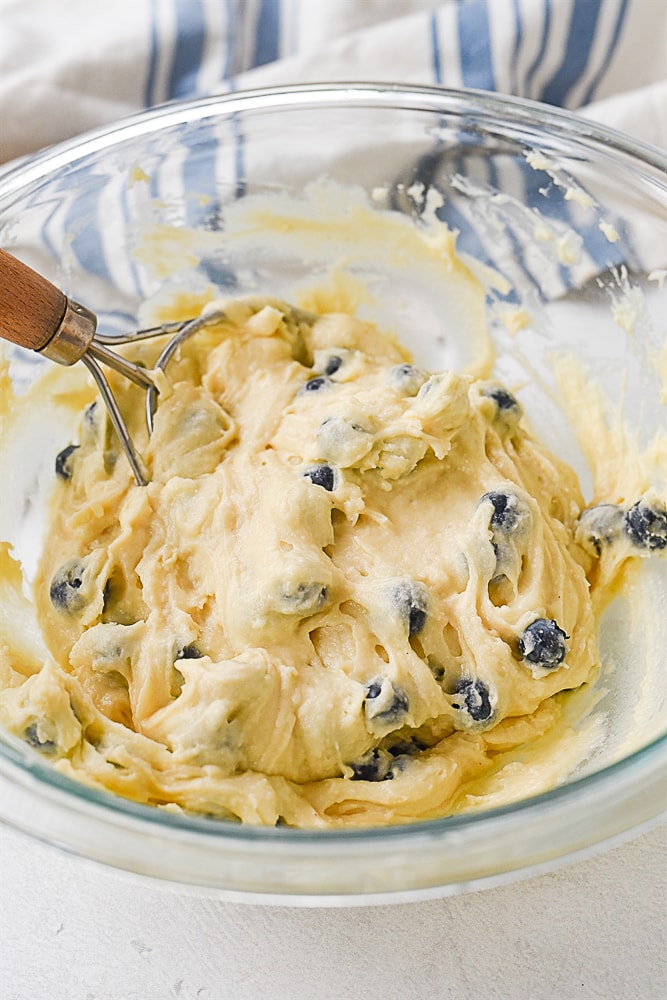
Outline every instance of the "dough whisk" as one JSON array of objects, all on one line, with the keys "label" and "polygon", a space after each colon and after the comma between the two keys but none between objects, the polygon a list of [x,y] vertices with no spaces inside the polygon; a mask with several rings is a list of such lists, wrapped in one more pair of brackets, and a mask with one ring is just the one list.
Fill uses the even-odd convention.
[{"label": "dough whisk", "polygon": [[[94,378],[107,409],[114,428],[132,469],[137,485],[144,486],[149,481],[144,464],[132,439],[101,366],[106,365],[147,391],[146,406],[146,419],[149,435],[152,431],[159,389],[156,371],[163,371],[181,344],[204,326],[219,321],[224,315],[221,310],[211,310],[194,319],[161,325],[119,336],[96,335],[97,317],[90,310],[69,298],[58,288],[31,268],[0,248],[0,276],[2,287],[0,299],[0,338],[29,349],[64,366],[70,366],[81,360]],[[173,336],[158,357],[153,369],[147,369],[128,360],[111,350],[111,346],[167,335]]]}]

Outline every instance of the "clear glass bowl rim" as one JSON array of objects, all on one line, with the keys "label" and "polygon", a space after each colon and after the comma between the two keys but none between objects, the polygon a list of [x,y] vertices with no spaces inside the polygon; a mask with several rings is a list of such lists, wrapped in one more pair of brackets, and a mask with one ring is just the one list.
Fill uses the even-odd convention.
[{"label": "clear glass bowl rim", "polygon": [[240,91],[183,101],[168,102],[102,127],[91,130],[10,164],[0,172],[0,198],[84,157],[124,141],[176,125],[196,122],[223,112],[229,116],[261,110],[316,109],[335,106],[374,107],[386,109],[428,111],[475,117],[491,117],[500,116],[498,120],[557,135],[571,143],[575,138],[591,148],[609,150],[635,158],[640,166],[654,168],[663,175],[662,181],[667,188],[667,151],[566,110],[535,101],[481,90],[363,82],[339,82],[322,84],[308,84]]},{"label": "clear glass bowl rim", "polygon": [[[565,144],[587,147],[596,152],[632,158],[638,168],[667,193],[667,153],[606,126],[587,120],[574,113],[537,102],[478,90],[381,83],[341,82],[248,90],[164,104],[84,134],[23,159],[0,172],[0,208],[11,208],[11,196],[94,153],[178,125],[197,122],[222,114],[229,116],[252,112],[355,107],[424,111],[472,118],[492,118],[500,130],[503,123],[560,138]],[[226,842],[294,844],[302,848],[357,842],[384,844],[427,836],[431,838],[453,831],[496,829],[499,823],[513,822],[515,816],[545,812],[554,815],[556,810],[594,788],[629,789],[645,768],[656,776],[656,789],[662,785],[667,763],[667,733],[628,756],[590,774],[557,787],[548,792],[495,809],[408,824],[346,830],[303,830],[280,827],[244,826],[223,820],[172,814],[79,783],[64,776],[40,760],[22,760],[25,754],[0,743],[0,777],[26,789],[36,783],[59,798],[70,798],[113,816],[113,826],[120,820],[161,828],[177,838],[179,834],[206,840],[215,837],[222,848]],[[652,819],[659,819],[665,808],[658,793]],[[639,824],[628,814],[623,830],[630,831]],[[590,844],[603,843],[606,836],[590,837]]]},{"label": "clear glass bowl rim", "polygon": [[[586,795],[587,791],[605,783],[621,792],[642,776],[644,764],[657,775],[667,776],[667,733],[636,751],[591,774],[565,783],[543,793],[499,807],[472,813],[453,815],[438,819],[368,828],[338,829],[304,829],[243,824],[210,817],[171,813],[84,784],[61,774],[35,754],[35,760],[27,760],[28,751],[19,751],[0,742],[0,776],[27,787],[34,778],[54,793],[57,798],[73,796],[80,802],[112,814],[115,822],[124,816],[131,822],[147,823],[164,829],[204,838],[209,842],[211,837],[224,841],[287,843],[294,841],[305,848],[309,844],[381,841],[412,839],[421,835],[432,837],[452,831],[464,831],[472,826],[477,831],[484,825],[496,828],[518,814],[551,812]],[[666,810],[667,804],[656,797],[655,820]],[[628,817],[626,829],[631,830],[635,824],[635,817]]]}]

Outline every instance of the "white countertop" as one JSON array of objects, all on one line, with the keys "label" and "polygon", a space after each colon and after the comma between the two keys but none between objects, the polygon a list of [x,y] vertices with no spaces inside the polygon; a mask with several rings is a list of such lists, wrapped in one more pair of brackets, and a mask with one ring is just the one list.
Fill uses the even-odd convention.
[{"label": "white countertop", "polygon": [[338,909],[279,907],[234,904],[145,882],[64,854],[0,826],[0,1000],[304,1000],[619,1000],[662,1000],[667,972],[667,826],[661,826],[627,843],[553,873],[462,896],[420,903]]}]

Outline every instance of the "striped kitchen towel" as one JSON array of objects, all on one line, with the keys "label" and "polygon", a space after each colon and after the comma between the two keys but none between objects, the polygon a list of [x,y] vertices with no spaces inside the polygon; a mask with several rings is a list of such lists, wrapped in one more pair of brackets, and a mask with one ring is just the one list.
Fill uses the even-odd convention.
[{"label": "striped kitchen towel", "polygon": [[81,0],[0,0],[0,160],[7,161],[152,105],[232,89],[331,80],[387,81],[489,89],[578,110],[656,145],[667,148],[667,0],[421,0],[116,0],[110,5]]}]

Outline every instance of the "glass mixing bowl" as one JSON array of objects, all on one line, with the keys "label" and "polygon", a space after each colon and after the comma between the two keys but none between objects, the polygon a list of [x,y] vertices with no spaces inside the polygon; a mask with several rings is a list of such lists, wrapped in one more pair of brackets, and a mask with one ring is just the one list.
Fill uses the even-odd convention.
[{"label": "glass mixing bowl", "polygon": [[[603,127],[539,104],[480,93],[388,85],[337,84],[248,92],[161,107],[46,151],[0,175],[0,243],[98,314],[100,331],[111,335],[141,326],[146,306],[179,285],[213,286],[225,294],[265,292],[289,298],[292,288],[325,273],[342,246],[334,240],[299,247],[286,232],[264,242],[261,232],[227,240],[235,209],[257,196],[302,198],[314,185],[340,204],[362,192],[376,209],[418,218],[429,210],[459,231],[460,250],[507,278],[488,293],[488,317],[500,379],[515,386],[538,436],[575,468],[590,494],[590,471],[561,401],[552,363],[554,347],[573,353],[604,399],[615,406],[642,446],[664,421],[665,268],[667,264],[667,157]],[[75,783],[53,770],[31,748],[7,735],[0,737],[0,818],[58,847],[127,871],[211,890],[233,899],[306,904],[375,902],[450,894],[548,868],[651,826],[665,809],[666,722],[664,652],[667,647],[667,560],[645,560],[631,602],[614,601],[601,623],[603,669],[595,691],[604,736],[575,770],[554,790],[489,810],[405,826],[344,832],[249,827],[151,809]],[[357,246],[345,245],[349,270],[374,290],[373,318],[390,325],[424,365],[465,367],[476,347],[448,299],[409,265],[391,268],[361,234]],[[55,455],[67,431],[37,412],[3,442],[0,538],[10,542],[31,573]],[[11,366],[18,392],[50,363],[16,349]]]}]

